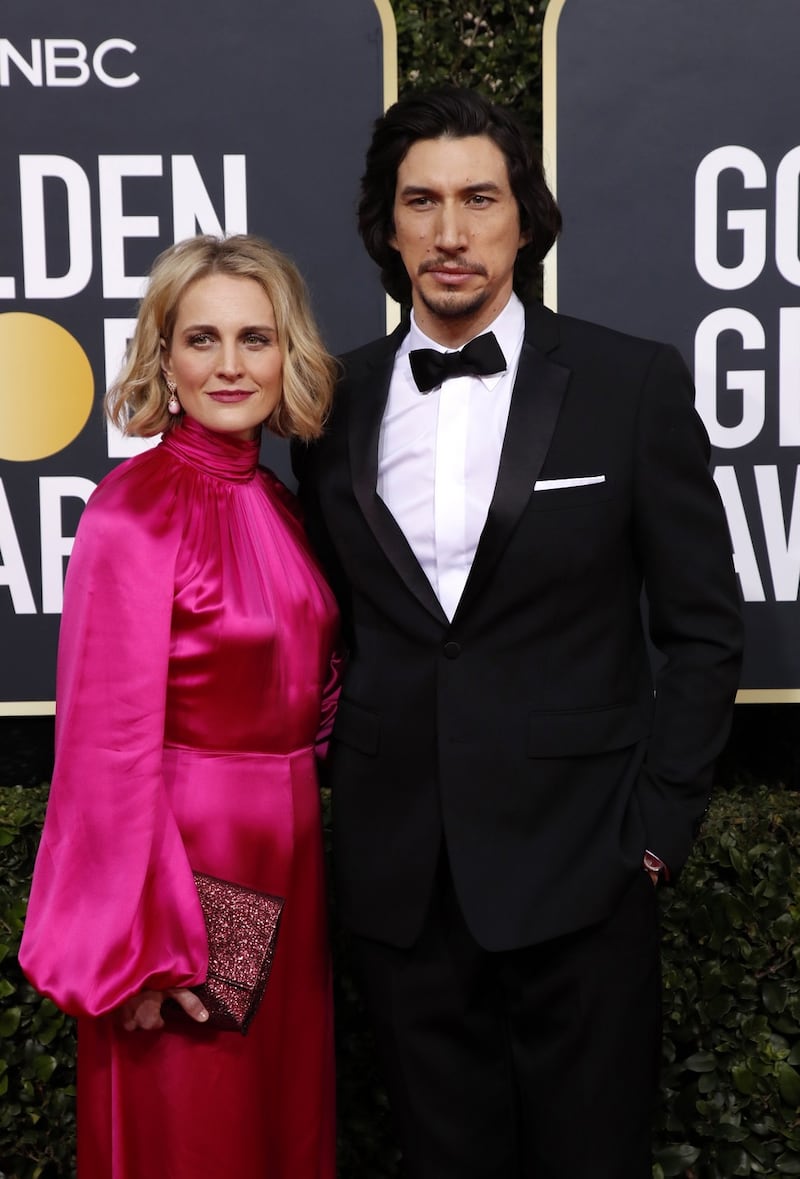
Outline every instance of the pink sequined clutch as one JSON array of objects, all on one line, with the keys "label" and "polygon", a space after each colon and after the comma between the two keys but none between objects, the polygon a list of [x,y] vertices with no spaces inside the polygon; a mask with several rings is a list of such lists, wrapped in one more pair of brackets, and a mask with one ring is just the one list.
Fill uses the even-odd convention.
[{"label": "pink sequined clutch", "polygon": [[209,1012],[208,1026],[245,1033],[264,994],[272,964],[284,900],[225,880],[195,872],[194,876],[207,928],[209,959],[207,981],[193,988]]}]

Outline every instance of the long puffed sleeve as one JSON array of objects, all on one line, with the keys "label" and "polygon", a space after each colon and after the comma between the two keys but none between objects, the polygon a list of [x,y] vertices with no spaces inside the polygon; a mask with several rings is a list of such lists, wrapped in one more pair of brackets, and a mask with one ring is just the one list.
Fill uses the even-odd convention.
[{"label": "long puffed sleeve", "polygon": [[206,978],[207,940],[191,869],[163,786],[162,769],[167,675],[176,559],[181,539],[181,523],[173,488],[157,450],[118,467],[97,489],[84,513],[69,564],[60,641],[57,683],[56,763],[46,819],[35,871],[19,963],[34,985],[70,1014],[101,1016],[144,987],[159,989],[196,984]]},{"label": "long puffed sleeve", "polygon": [[332,733],[341,689],[345,658],[342,652],[337,650],[333,652],[330,662],[328,678],[324,685],[321,704],[320,723],[315,744],[315,751],[318,758],[323,761],[327,756],[330,738]]}]

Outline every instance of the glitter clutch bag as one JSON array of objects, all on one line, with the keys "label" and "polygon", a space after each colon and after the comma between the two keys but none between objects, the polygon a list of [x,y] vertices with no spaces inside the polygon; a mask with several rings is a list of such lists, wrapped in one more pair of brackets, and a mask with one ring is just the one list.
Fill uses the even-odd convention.
[{"label": "glitter clutch bag", "polygon": [[207,930],[209,953],[207,981],[191,989],[199,996],[209,1013],[208,1026],[245,1033],[263,996],[270,974],[284,900],[225,880],[195,872],[194,877],[200,900]]}]

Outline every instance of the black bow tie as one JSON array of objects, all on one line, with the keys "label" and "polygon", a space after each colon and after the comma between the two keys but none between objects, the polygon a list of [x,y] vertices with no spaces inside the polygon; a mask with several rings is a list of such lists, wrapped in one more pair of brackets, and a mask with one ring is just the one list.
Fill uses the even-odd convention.
[{"label": "black bow tie", "polygon": [[420,392],[425,393],[442,384],[446,379],[465,375],[476,376],[486,376],[506,370],[506,360],[494,334],[490,332],[484,334],[469,342],[460,351],[442,352],[432,349],[420,349],[409,351],[409,361],[414,379]]}]

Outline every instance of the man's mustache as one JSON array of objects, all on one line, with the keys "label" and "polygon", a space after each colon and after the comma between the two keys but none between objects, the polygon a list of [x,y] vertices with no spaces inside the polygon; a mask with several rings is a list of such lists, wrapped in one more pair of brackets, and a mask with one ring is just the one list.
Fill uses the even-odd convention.
[{"label": "man's mustache", "polygon": [[422,275],[431,271],[448,270],[463,273],[471,273],[484,277],[488,277],[486,269],[482,264],[459,260],[455,264],[452,259],[446,258],[424,260],[418,267],[418,275]]}]

